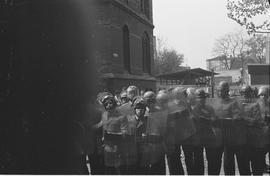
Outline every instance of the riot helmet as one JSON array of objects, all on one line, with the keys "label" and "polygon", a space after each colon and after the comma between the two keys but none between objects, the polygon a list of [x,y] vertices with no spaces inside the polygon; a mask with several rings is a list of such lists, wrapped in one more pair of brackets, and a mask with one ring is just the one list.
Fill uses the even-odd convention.
[{"label": "riot helmet", "polygon": [[246,85],[242,86],[242,87],[240,91],[240,94],[246,98],[251,98],[252,94],[252,90],[253,91],[251,87],[252,86]]},{"label": "riot helmet", "polygon": [[128,98],[127,93],[126,91],[122,91],[120,94],[121,103],[123,104],[128,102]]},{"label": "riot helmet", "polygon": [[107,95],[105,95],[102,99],[102,101],[101,101],[103,105],[106,110],[111,110],[115,108],[117,104],[117,103],[114,97],[112,96],[114,95],[109,94]]},{"label": "riot helmet", "polygon": [[146,102],[148,105],[155,104],[156,100],[156,96],[154,92],[152,91],[148,91],[146,92],[145,92],[143,97],[146,101]]},{"label": "riot helmet", "polygon": [[129,86],[126,91],[127,93],[127,97],[130,98],[128,99],[132,101],[133,99],[137,94],[137,87],[135,86]]},{"label": "riot helmet", "polygon": [[258,96],[261,96],[259,97],[265,100],[265,101],[268,100],[269,96],[269,87],[265,86],[263,86],[259,88],[258,92]]},{"label": "riot helmet", "polygon": [[169,95],[164,91],[159,91],[159,92],[156,96],[156,101],[160,106],[164,107],[168,105],[169,99]]},{"label": "riot helmet", "polygon": [[134,99],[133,105],[134,109],[134,113],[138,118],[139,116],[139,118],[144,116],[146,110],[146,106],[147,106],[146,102],[144,98],[140,96],[136,97]]},{"label": "riot helmet", "polygon": [[222,98],[226,98],[229,97],[229,92],[230,90],[229,83],[225,81],[221,81],[218,86],[218,90],[220,94],[221,99]]}]

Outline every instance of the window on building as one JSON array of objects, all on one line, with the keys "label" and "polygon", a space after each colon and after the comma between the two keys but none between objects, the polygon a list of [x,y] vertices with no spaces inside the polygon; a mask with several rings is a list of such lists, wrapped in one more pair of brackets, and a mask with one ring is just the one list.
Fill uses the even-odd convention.
[{"label": "window on building", "polygon": [[148,19],[150,16],[150,0],[140,0],[141,7],[141,11],[147,16]]},{"label": "window on building", "polygon": [[123,28],[123,61],[124,67],[130,74],[131,69],[130,64],[130,47],[129,34],[129,30],[127,26],[125,25]]},{"label": "window on building", "polygon": [[151,72],[151,64],[150,49],[150,40],[148,35],[145,31],[142,38],[142,58],[143,72],[148,73],[150,74]]}]

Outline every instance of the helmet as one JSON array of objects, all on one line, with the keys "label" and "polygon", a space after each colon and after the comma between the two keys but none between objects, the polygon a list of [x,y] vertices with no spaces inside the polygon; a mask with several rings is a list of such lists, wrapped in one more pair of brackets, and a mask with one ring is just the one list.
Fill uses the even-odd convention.
[{"label": "helmet", "polygon": [[190,87],[186,89],[186,92],[188,96],[196,94],[195,93],[196,89],[192,87]]},{"label": "helmet", "polygon": [[96,101],[97,100],[101,105],[102,103],[103,98],[107,95],[113,95],[111,93],[107,92],[101,92],[99,93],[98,93]]},{"label": "helmet", "polygon": [[158,94],[161,93],[167,93],[167,91],[163,89],[161,90],[159,90]]},{"label": "helmet", "polygon": [[151,91],[147,91],[146,93],[145,91],[143,98],[144,96],[144,98],[148,103],[153,102],[151,103],[155,102],[156,98],[156,97],[155,93]]},{"label": "helmet", "polygon": [[206,98],[207,97],[207,93],[202,89],[197,89],[195,92],[196,97],[199,98]]},{"label": "helmet", "polygon": [[116,101],[114,97],[112,96],[114,95],[109,94],[107,95],[105,95],[102,99],[101,101],[104,106],[108,101],[112,101],[115,105],[116,103]]},{"label": "helmet", "polygon": [[144,98],[140,96],[136,97],[135,98],[133,104],[134,109],[140,109],[138,108],[145,109],[147,105],[146,106],[146,102]]},{"label": "helmet", "polygon": [[243,95],[250,96],[252,91],[252,90],[251,86],[247,85],[245,85],[241,88],[240,92],[242,96]]},{"label": "helmet", "polygon": [[137,87],[135,86],[129,86],[126,91],[127,91],[127,95],[130,100],[132,100],[134,97],[135,96],[137,95]]},{"label": "helmet", "polygon": [[218,86],[218,89],[221,90],[228,89],[229,91],[229,83],[225,81],[221,81]]},{"label": "helmet", "polygon": [[161,91],[157,94],[156,99],[156,101],[160,103],[167,103],[169,100],[169,96],[166,92],[162,91]]},{"label": "helmet", "polygon": [[124,91],[120,93],[120,98],[122,99],[123,98],[127,98],[127,93],[128,92]]},{"label": "helmet", "polygon": [[263,86],[259,88],[258,94],[259,96],[262,95],[268,95],[269,93],[269,87],[265,86]]},{"label": "helmet", "polygon": [[133,93],[135,93],[135,95],[137,91],[137,87],[135,86],[129,86],[126,91],[127,91],[128,94]]},{"label": "helmet", "polygon": [[182,87],[177,87],[172,90],[172,94],[176,97],[183,96],[185,96],[185,89]]}]

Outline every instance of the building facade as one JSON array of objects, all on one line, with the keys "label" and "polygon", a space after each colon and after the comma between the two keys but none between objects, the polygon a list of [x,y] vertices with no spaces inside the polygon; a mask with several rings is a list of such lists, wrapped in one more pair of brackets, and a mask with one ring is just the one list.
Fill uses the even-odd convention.
[{"label": "building facade", "polygon": [[100,83],[99,85],[102,90],[114,91],[119,90],[130,85],[135,85],[142,89],[150,88],[155,90],[155,79],[153,76],[154,51],[153,47],[154,43],[153,36],[153,32],[152,1],[150,0],[100,0],[97,4],[95,13],[96,19],[94,22],[94,31],[92,35],[94,56],[98,65],[100,76]]},{"label": "building facade", "polygon": [[268,64],[249,64],[248,67],[248,72],[250,79],[250,80],[249,84],[255,86],[259,86],[268,85],[269,87],[269,77],[270,65]]},{"label": "building facade", "polygon": [[247,84],[249,81],[250,76],[249,78],[247,71],[247,64],[253,63],[257,63],[256,62],[253,58],[248,58],[242,61],[240,59],[226,58],[226,56],[219,56],[214,58],[206,60],[207,68],[207,70],[211,71],[212,70],[219,74],[215,76],[215,80],[216,84],[217,84],[222,81],[226,81],[232,84],[238,84],[236,85],[243,84]]}]

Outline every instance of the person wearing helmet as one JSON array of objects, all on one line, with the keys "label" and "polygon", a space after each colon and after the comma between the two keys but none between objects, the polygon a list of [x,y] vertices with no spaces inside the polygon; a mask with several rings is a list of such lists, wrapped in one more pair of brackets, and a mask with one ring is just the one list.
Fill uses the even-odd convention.
[{"label": "person wearing helmet", "polygon": [[102,113],[102,119],[99,125],[103,127],[104,150],[105,175],[106,174],[120,174],[121,157],[123,152],[121,150],[120,144],[122,141],[122,136],[126,134],[128,129],[128,123],[127,118],[124,114],[123,116],[116,107],[117,105],[116,101],[113,96],[109,94],[104,96],[101,101],[106,111]]},{"label": "person wearing helmet", "polygon": [[213,127],[212,128],[212,123],[216,118],[216,116],[214,110],[212,106],[206,104],[207,93],[202,89],[199,89],[195,91],[195,97],[196,102],[191,112],[192,116],[196,129],[196,133],[194,137],[194,142],[192,147],[193,151],[194,158],[193,165],[193,170],[192,174],[199,175],[203,175],[204,173],[204,168],[203,149],[205,149],[208,163],[208,174],[211,175],[219,175],[219,170],[218,165],[216,165],[217,156],[215,151],[216,139]]},{"label": "person wearing helmet", "polygon": [[240,91],[240,95],[245,98],[248,99],[252,98],[252,90],[251,86],[247,85],[246,85],[242,86],[242,87]]},{"label": "person wearing helmet", "polygon": [[155,93],[151,91],[146,91],[143,97],[146,101],[147,107],[148,107],[147,122],[147,126],[144,134],[142,134],[146,136],[146,143],[143,144],[142,149],[142,157],[140,160],[140,165],[144,167],[147,166],[149,169],[147,173],[145,174],[158,175],[166,175],[165,158],[164,139],[166,131],[167,115],[167,111],[159,108],[156,105],[156,97]]},{"label": "person wearing helmet", "polygon": [[239,168],[240,175],[251,175],[248,160],[246,153],[247,132],[246,121],[245,117],[243,115],[241,107],[239,102],[229,96],[230,87],[227,81],[221,81],[218,86],[219,97],[215,103],[214,107],[217,117],[216,125],[222,130],[222,135],[223,143],[220,147],[219,154],[220,157],[216,161],[219,166],[221,166],[222,153],[224,152],[224,171],[226,175],[235,175],[235,163],[234,156],[236,155],[237,160]]},{"label": "person wearing helmet", "polygon": [[[261,118],[264,119],[264,120],[268,126],[268,132],[269,130],[270,118],[269,108],[270,104],[269,91],[269,87],[267,86],[261,86],[258,91],[259,100],[258,101],[260,107],[261,113]],[[268,133],[268,138],[267,142],[268,144],[265,149],[265,154],[269,153],[269,147],[270,149],[269,142],[269,132]],[[264,160],[265,172],[268,172],[269,174],[269,165],[266,164],[265,160]],[[270,154],[268,154],[270,160]]]},{"label": "person wearing helmet", "polygon": [[127,92],[126,91],[122,91],[120,94],[120,98],[121,104],[122,105],[126,103],[128,103],[129,99],[128,100]]},{"label": "person wearing helmet", "polygon": [[255,175],[262,175],[263,173],[263,169],[264,169],[262,161],[264,160],[264,152],[263,148],[265,147],[266,136],[264,133],[263,123],[264,121],[261,117],[260,107],[258,103],[253,101],[252,94],[252,88],[248,85],[244,85],[241,89],[240,93],[242,94],[241,105],[243,110],[243,114],[245,118],[246,118],[248,122],[247,131],[247,152],[248,160],[251,166],[252,174]]},{"label": "person wearing helmet", "polygon": [[122,105],[118,107],[118,110],[123,114],[127,116],[130,115],[134,115],[133,107],[132,106],[132,102],[136,96],[137,94],[137,87],[135,86],[129,86],[126,91],[127,100],[128,100],[127,102],[122,104]]},{"label": "person wearing helmet", "polygon": [[196,89],[192,87],[190,87],[186,89],[187,98],[187,102],[189,105],[191,107],[195,105],[196,97],[195,95]]},{"label": "person wearing helmet", "polygon": [[146,101],[148,108],[154,109],[154,108],[156,104],[156,96],[154,92],[152,91],[148,91],[144,93],[143,97]]},{"label": "person wearing helmet", "polygon": [[126,91],[127,91],[127,95],[129,100],[132,101],[133,101],[133,97],[134,99],[137,95],[138,89],[136,86],[129,86]]},{"label": "person wearing helmet", "polygon": [[166,91],[162,90],[160,91],[159,91],[156,97],[157,106],[161,109],[167,110],[168,108],[169,96]]},{"label": "person wearing helmet", "polygon": [[127,116],[128,120],[128,132],[122,145],[124,152],[125,150],[124,155],[122,159],[121,173],[125,175],[130,175],[130,174],[134,175],[137,174],[139,175],[148,173],[149,167],[148,165],[144,166],[141,166],[140,164],[142,156],[142,144],[143,146],[142,139],[141,140],[142,135],[146,133],[147,120],[147,116],[145,116],[146,107],[146,103],[142,96],[138,96],[134,98],[133,105],[134,115]]},{"label": "person wearing helmet", "polygon": [[187,98],[184,87],[177,87],[172,90],[173,101],[169,102],[168,114],[167,131],[167,148],[168,152],[167,155],[168,163],[170,174],[177,175],[184,175],[183,167],[181,161],[181,145],[185,153],[185,159],[187,166],[189,175],[190,173],[190,168],[191,152],[189,152],[189,147],[183,147],[189,142],[190,138],[194,135],[195,131],[195,127],[190,117],[190,108],[187,102]]}]

